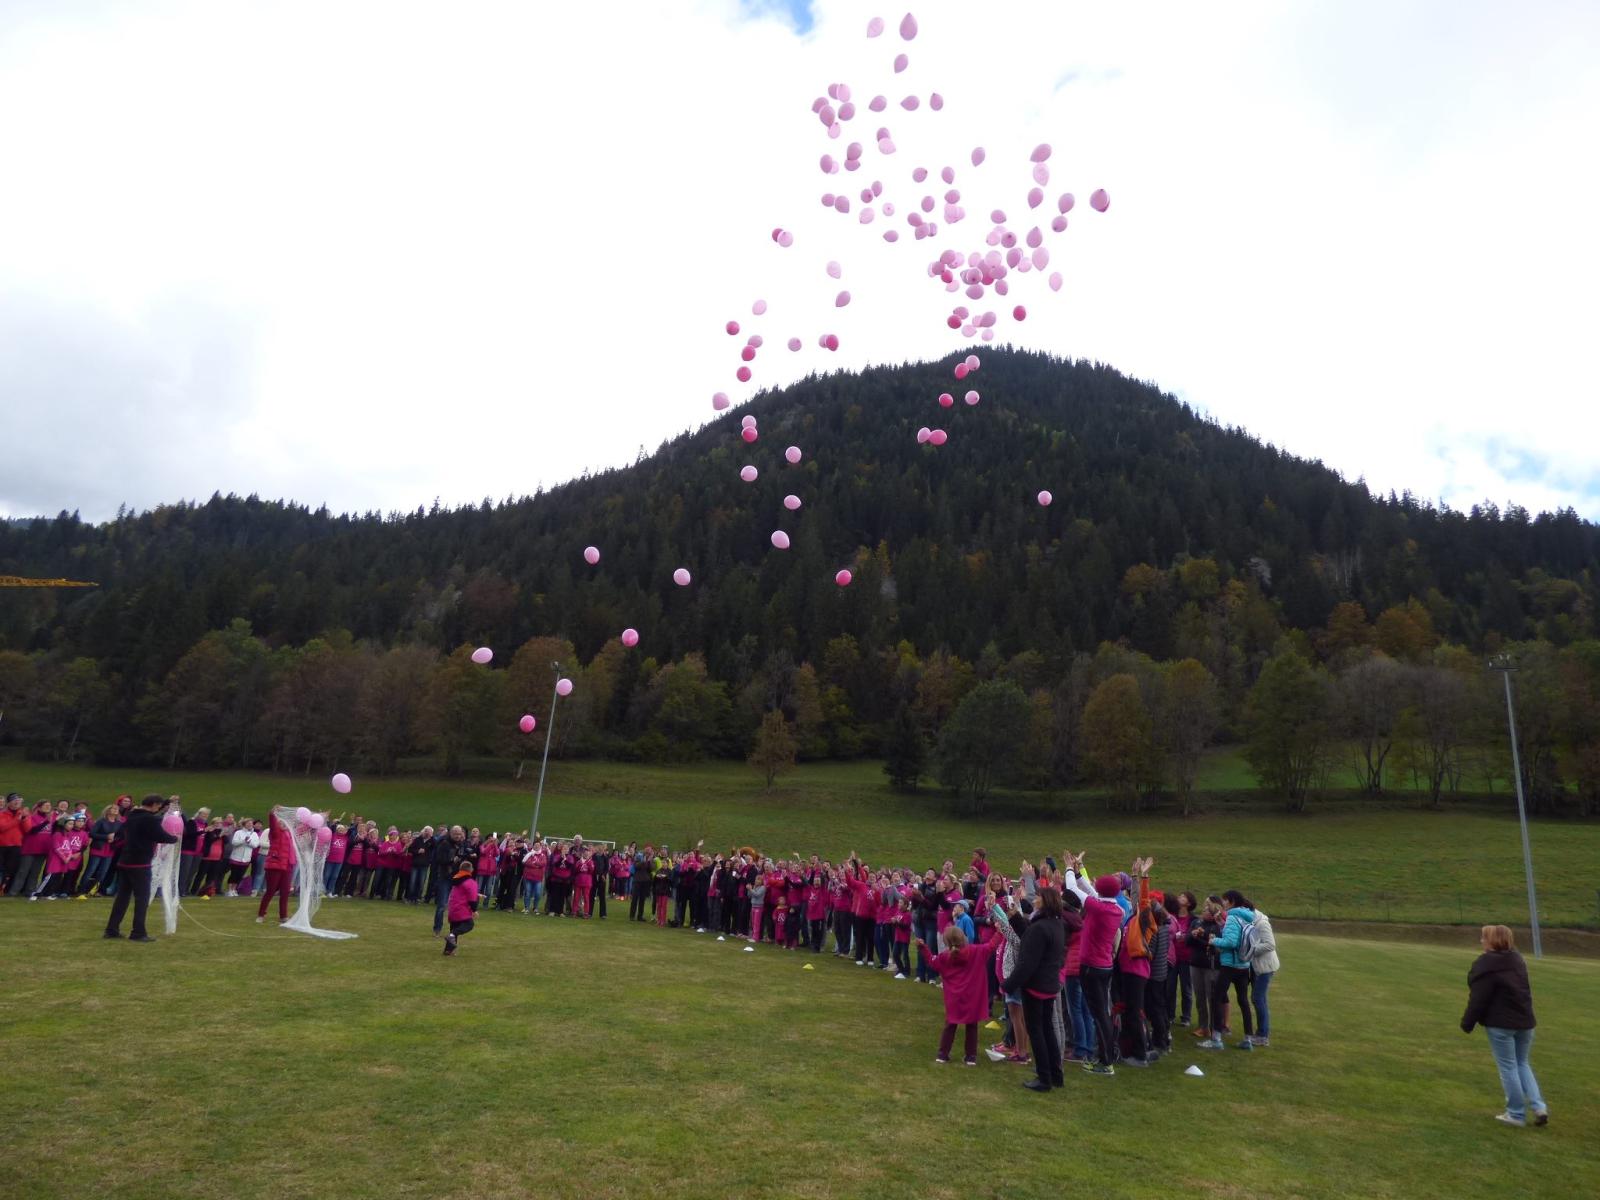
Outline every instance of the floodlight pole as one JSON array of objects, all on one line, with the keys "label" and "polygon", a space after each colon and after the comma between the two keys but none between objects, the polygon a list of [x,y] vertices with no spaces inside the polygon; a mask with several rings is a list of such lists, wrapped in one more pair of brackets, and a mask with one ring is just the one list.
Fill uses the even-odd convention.
[{"label": "floodlight pole", "polygon": [[1490,661],[1491,668],[1501,672],[1504,680],[1513,763],[1529,910],[1533,951],[1536,958],[1542,957],[1542,947],[1523,786],[1515,721],[1511,675],[1517,668],[1505,657]]},{"label": "floodlight pole", "polygon": [[529,832],[530,839],[536,836],[539,828],[539,816],[553,727],[557,701],[559,697],[560,667],[559,662],[552,662],[552,666],[555,677],[549,714],[546,737],[536,795],[535,807]]}]

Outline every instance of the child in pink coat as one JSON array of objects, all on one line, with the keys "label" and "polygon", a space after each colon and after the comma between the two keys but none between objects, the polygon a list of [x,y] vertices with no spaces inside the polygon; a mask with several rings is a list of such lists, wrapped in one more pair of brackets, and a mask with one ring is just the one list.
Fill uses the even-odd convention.
[{"label": "child in pink coat", "polygon": [[474,915],[477,909],[480,896],[477,882],[473,877],[473,862],[465,858],[457,867],[449,896],[447,915],[450,925],[450,931],[445,941],[444,956],[453,956],[456,951],[459,938],[474,929]]},{"label": "child in pink coat", "polygon": [[970,944],[959,926],[950,925],[941,937],[945,949],[941,954],[930,956],[928,947],[919,940],[919,949],[928,960],[930,968],[941,977],[946,1023],[940,1040],[936,1063],[948,1063],[958,1024],[965,1026],[965,1066],[977,1066],[978,1026],[989,1018],[989,998],[986,971],[990,954]]}]

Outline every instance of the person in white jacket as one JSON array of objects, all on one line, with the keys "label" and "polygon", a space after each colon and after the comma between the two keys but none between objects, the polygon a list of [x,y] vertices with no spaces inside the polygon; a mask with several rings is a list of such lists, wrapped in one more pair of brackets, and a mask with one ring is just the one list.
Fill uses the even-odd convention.
[{"label": "person in white jacket", "polygon": [[1265,913],[1257,908],[1255,920],[1257,954],[1252,960],[1251,1000],[1255,1015],[1256,1033],[1248,1040],[1257,1048],[1269,1047],[1269,1021],[1268,990],[1275,973],[1279,970],[1280,962],[1270,921]]},{"label": "person in white jacket", "polygon": [[238,897],[238,883],[251,869],[256,850],[261,841],[261,835],[257,834],[248,822],[244,822],[233,832],[229,852],[229,872],[226,891],[226,897]]}]

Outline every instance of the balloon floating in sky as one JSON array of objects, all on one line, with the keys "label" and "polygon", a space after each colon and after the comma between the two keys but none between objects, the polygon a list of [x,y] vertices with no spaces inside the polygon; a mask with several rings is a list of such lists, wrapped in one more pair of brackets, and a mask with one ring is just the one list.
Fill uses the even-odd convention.
[{"label": "balloon floating in sky", "polygon": [[1025,319],[1027,314],[1025,306],[1018,305],[1014,307],[1012,315],[1015,320],[1020,322]]},{"label": "balloon floating in sky", "polygon": [[727,334],[731,336],[736,336],[740,331],[740,326],[738,322],[734,320],[729,320],[725,327]]},{"label": "balloon floating in sky", "polygon": [[634,629],[630,627],[624,629],[620,636],[620,640],[625,647],[631,648],[637,645],[639,638],[638,632]]},{"label": "balloon floating in sky", "polygon": [[1053,499],[1052,493],[1047,490],[1041,490],[1037,495],[1037,501],[1040,506],[1048,507],[1052,503]]},{"label": "balloon floating in sky", "polygon": [[757,468],[754,465],[748,464],[741,468],[740,477],[744,482],[749,483],[754,482],[758,476]]},{"label": "balloon floating in sky", "polygon": [[470,657],[472,662],[479,665],[484,665],[489,663],[493,657],[493,652],[491,648],[487,647],[479,647],[473,651]]},{"label": "balloon floating in sky", "polygon": [[525,734],[531,734],[535,729],[537,725],[536,718],[530,714],[525,714],[519,719],[518,726],[521,732]]},{"label": "balloon floating in sky", "polygon": [[798,510],[802,505],[802,501],[797,495],[789,494],[784,497],[783,503],[786,508],[791,511]]},{"label": "balloon floating in sky", "polygon": [[925,444],[930,440],[931,434],[931,430],[927,427],[922,427],[917,431],[916,438],[918,444]]},{"label": "balloon floating in sky", "polygon": [[691,577],[690,573],[686,568],[680,567],[673,572],[673,580],[678,586],[683,587],[688,586],[691,581]]},{"label": "balloon floating in sky", "polygon": [[866,36],[869,38],[875,38],[881,35],[884,29],[884,22],[882,18],[874,16],[870,19],[867,26]]},{"label": "balloon floating in sky", "polygon": [[1042,143],[1035,147],[1030,156],[1030,161],[1036,164],[1041,164],[1045,162],[1050,158],[1052,151],[1051,146],[1047,143]]},{"label": "balloon floating in sky", "polygon": [[715,411],[720,411],[724,410],[730,405],[729,397],[724,392],[716,392],[712,398],[712,405]]},{"label": "balloon floating in sky", "polygon": [[850,585],[853,577],[851,572],[847,569],[841,569],[836,574],[834,578],[836,584],[840,587],[846,587]]},{"label": "balloon floating in sky", "polygon": [[1104,213],[1109,208],[1109,196],[1105,189],[1097,189],[1091,194],[1090,201],[1091,207],[1098,212]]},{"label": "balloon floating in sky", "polygon": [[597,547],[591,545],[586,547],[583,552],[583,559],[590,565],[596,565],[600,559],[600,552]]},{"label": "balloon floating in sky", "polygon": [[964,397],[965,403],[969,406],[974,406],[978,404],[980,400],[980,394],[975,390],[969,390]]},{"label": "balloon floating in sky", "polygon": [[799,337],[792,337],[788,339],[787,348],[792,352],[798,352],[801,348],[803,343]]},{"label": "balloon floating in sky", "polygon": [[752,313],[757,316],[763,315],[767,309],[767,302],[763,299],[757,299],[752,306]]},{"label": "balloon floating in sky", "polygon": [[909,60],[906,54],[902,53],[897,55],[894,61],[893,68],[896,73],[903,72],[909,64]]},{"label": "balloon floating in sky", "polygon": [[747,426],[742,430],[741,435],[743,439],[746,443],[754,443],[758,437],[758,430],[753,426]]},{"label": "balloon floating in sky", "polygon": [[787,550],[790,546],[790,539],[788,534],[784,530],[776,530],[771,534],[770,541],[774,548],[781,550]]},{"label": "balloon floating in sky", "polygon": [[849,291],[845,290],[838,293],[835,299],[835,306],[841,308],[846,306],[850,303],[851,295]]},{"label": "balloon floating in sky", "polygon": [[556,693],[560,696],[564,697],[568,696],[572,693],[574,686],[572,681],[568,678],[559,678],[555,686]]},{"label": "balloon floating in sky", "polygon": [[946,443],[948,436],[945,430],[941,429],[933,429],[929,435],[929,441],[936,446],[941,446]]},{"label": "balloon floating in sky", "polygon": [[913,40],[918,34],[918,25],[913,13],[907,12],[902,19],[899,28],[899,32],[902,39],[908,41]]},{"label": "balloon floating in sky", "polygon": [[948,408],[953,407],[954,399],[951,393],[941,393],[938,398],[938,403],[943,407]]},{"label": "balloon floating in sky", "polygon": [[802,457],[802,452],[798,446],[791,445],[785,451],[785,459],[791,464],[796,464],[800,462]]},{"label": "balloon floating in sky", "polygon": [[757,420],[755,416],[751,414],[745,414],[741,419],[741,428],[752,428],[756,426]]}]

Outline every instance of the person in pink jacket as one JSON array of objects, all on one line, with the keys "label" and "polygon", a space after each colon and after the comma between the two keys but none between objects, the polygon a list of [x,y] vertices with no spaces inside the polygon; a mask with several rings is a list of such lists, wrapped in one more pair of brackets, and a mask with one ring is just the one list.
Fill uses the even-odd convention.
[{"label": "person in pink jacket", "polygon": [[941,977],[946,1021],[940,1040],[936,1063],[948,1063],[958,1024],[965,1027],[964,1061],[967,1066],[977,1066],[978,1026],[989,1018],[989,992],[986,972],[992,953],[968,944],[960,927],[952,925],[941,935],[945,951],[931,956],[927,946],[919,941],[919,949],[928,959],[930,968]]},{"label": "person in pink jacket", "polygon": [[444,956],[453,956],[456,951],[459,938],[474,929],[474,915],[477,910],[480,896],[478,886],[473,876],[473,862],[469,859],[463,859],[456,869],[449,897],[447,913],[450,931],[445,940]]},{"label": "person in pink jacket", "polygon": [[[498,878],[502,845],[493,832],[490,837],[483,842],[480,848],[477,871],[480,899],[485,907],[493,904],[497,894]],[[510,839],[508,834],[505,844],[509,845]]]},{"label": "person in pink jacket", "polygon": [[1122,886],[1115,874],[1098,877],[1090,888],[1083,870],[1083,855],[1064,855],[1064,880],[1067,887],[1079,894],[1083,907],[1083,926],[1080,935],[1080,973],[1085,1001],[1099,1034],[1099,1057],[1097,1062],[1083,1064],[1083,1070],[1102,1075],[1115,1074],[1112,1064],[1118,1053],[1111,1017],[1111,988],[1114,963],[1123,922],[1123,910],[1116,900]]}]

